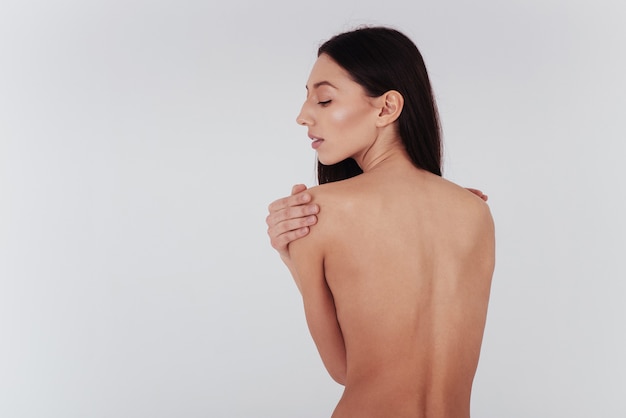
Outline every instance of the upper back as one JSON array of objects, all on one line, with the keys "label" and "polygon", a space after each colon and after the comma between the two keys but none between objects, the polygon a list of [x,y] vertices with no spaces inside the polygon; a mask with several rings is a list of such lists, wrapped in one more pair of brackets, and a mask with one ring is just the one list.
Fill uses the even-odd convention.
[{"label": "upper back", "polygon": [[[368,270],[378,267],[385,268],[388,263],[401,264],[408,259],[420,258],[422,262],[437,266],[439,262],[448,265],[463,264],[467,261],[464,256],[485,250],[486,255],[494,251],[488,246],[493,244],[493,225],[488,206],[472,193],[440,177],[418,169],[373,173],[367,173],[344,181],[326,184],[312,189],[315,201],[320,205],[322,212],[319,223],[332,250],[325,254],[327,262],[341,255],[361,253],[367,254],[367,259],[361,260]],[[348,260],[341,259],[341,264],[345,265]]]}]

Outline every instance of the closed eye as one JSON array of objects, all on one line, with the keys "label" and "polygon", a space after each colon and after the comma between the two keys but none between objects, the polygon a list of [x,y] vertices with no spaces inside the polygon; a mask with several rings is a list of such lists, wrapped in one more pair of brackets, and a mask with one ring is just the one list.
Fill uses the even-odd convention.
[{"label": "closed eye", "polygon": [[328,101],[321,101],[317,103],[321,105],[323,106],[326,106],[330,104],[331,102],[331,100],[326,100]]}]

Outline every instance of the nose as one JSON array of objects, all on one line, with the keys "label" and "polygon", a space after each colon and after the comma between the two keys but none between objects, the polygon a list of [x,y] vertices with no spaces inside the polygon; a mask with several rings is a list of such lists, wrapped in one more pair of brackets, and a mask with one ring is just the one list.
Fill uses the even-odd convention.
[{"label": "nose", "polygon": [[311,126],[313,122],[312,121],[311,115],[307,112],[307,103],[305,102],[302,107],[296,119],[297,124],[304,126]]}]

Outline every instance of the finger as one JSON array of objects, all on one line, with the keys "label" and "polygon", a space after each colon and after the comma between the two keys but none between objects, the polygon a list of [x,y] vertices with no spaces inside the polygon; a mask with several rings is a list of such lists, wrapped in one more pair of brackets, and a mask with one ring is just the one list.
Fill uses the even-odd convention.
[{"label": "finger", "polygon": [[[311,226],[317,223],[317,215],[305,215],[297,217],[286,217],[285,212],[272,215],[269,215],[266,222],[268,226],[267,232],[271,240],[275,240],[281,235],[285,233],[299,229],[304,227]],[[276,215],[276,218],[272,217]]]},{"label": "finger", "polygon": [[277,236],[292,231],[302,228],[311,226],[317,223],[317,218],[315,215],[311,215],[311,216],[289,219],[279,223],[268,229],[271,235]]},{"label": "finger", "polygon": [[269,228],[275,228],[280,225],[280,229],[279,233],[281,233],[288,229],[294,229],[308,223],[303,223],[307,217],[319,213],[319,206],[315,204],[310,205],[305,205],[288,207],[271,213],[266,218],[266,223]]},{"label": "finger", "polygon": [[484,196],[483,192],[477,189],[472,188],[468,188],[466,189],[482,199],[484,199],[485,194]]},{"label": "finger", "polygon": [[273,202],[269,205],[268,209],[270,213],[278,211],[289,207],[301,205],[311,202],[311,195],[308,193],[302,193],[302,192],[295,195],[288,196],[277,200]]},{"label": "finger", "polygon": [[291,195],[295,195],[307,189],[307,186],[303,184],[297,184],[292,187]]},{"label": "finger", "polygon": [[305,236],[309,233],[309,227],[304,227],[298,229],[287,232],[280,235],[271,240],[271,244],[274,249],[278,251],[285,251],[290,243],[297,239],[301,238]]}]

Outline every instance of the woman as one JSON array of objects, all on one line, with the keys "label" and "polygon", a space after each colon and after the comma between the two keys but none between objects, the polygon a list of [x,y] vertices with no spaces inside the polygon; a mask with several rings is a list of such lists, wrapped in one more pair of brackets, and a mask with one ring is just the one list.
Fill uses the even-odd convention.
[{"label": "woman", "polygon": [[[318,156],[318,178],[320,185],[299,196],[308,196],[321,215],[308,221],[316,227],[302,229],[303,219],[284,220],[302,215],[302,209],[289,212],[283,208],[287,200],[275,202],[268,219],[269,233],[302,294],[308,327],[330,376],[346,387],[332,417],[469,417],[471,388],[479,357],[494,264],[494,229],[489,209],[481,199],[441,177],[439,120],[428,77],[420,52],[406,36],[390,28],[363,28],[335,36],[321,46],[306,87],[308,94],[296,122],[306,127]],[[292,243],[282,248],[279,239]],[[300,185],[293,192],[304,190]]]}]

